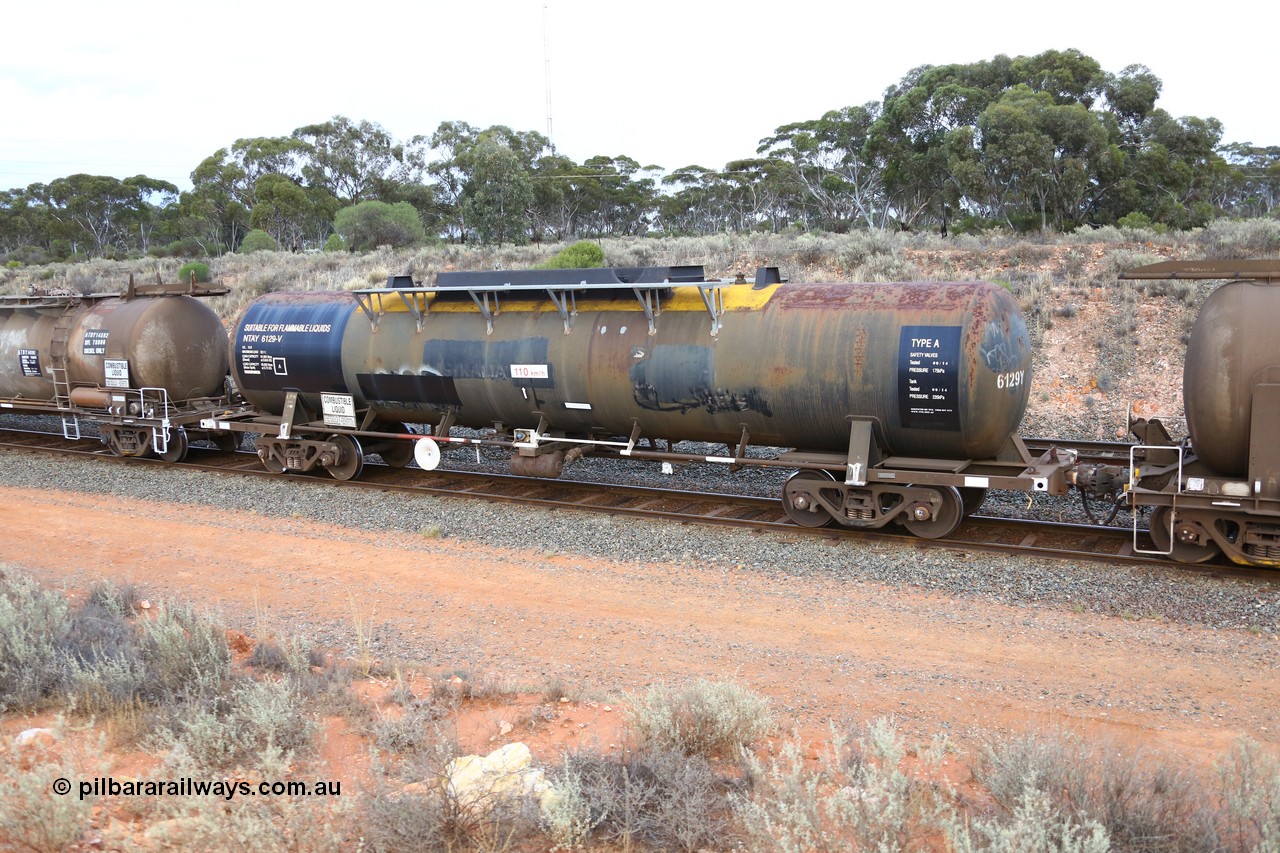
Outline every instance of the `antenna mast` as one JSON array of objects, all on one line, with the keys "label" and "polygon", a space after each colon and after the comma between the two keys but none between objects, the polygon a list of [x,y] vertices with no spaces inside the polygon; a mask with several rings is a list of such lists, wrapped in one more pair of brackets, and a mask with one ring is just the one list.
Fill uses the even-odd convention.
[{"label": "antenna mast", "polygon": [[546,111],[547,136],[552,152],[555,150],[553,134],[551,90],[551,64],[549,48],[548,13],[549,4],[543,3],[543,10],[544,76]]}]

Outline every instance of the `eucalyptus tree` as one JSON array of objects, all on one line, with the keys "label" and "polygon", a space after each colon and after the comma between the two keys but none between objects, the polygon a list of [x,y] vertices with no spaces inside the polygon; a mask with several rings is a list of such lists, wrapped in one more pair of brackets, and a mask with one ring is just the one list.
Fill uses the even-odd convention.
[{"label": "eucalyptus tree", "polygon": [[586,159],[583,164],[586,175],[580,186],[584,198],[576,236],[610,236],[643,235],[650,229],[657,211],[658,191],[658,179],[654,176],[662,170],[657,166],[642,166],[633,158],[623,155],[615,156],[599,155]]},{"label": "eucalyptus tree", "polygon": [[37,184],[23,189],[14,188],[0,193],[0,253],[9,253],[28,246],[49,249],[50,243],[48,207],[39,199],[42,185]]},{"label": "eucalyptus tree", "polygon": [[466,162],[469,173],[465,195],[461,205],[469,227],[482,243],[526,243],[529,236],[529,211],[534,199],[534,189],[527,170],[519,157],[499,135],[482,135],[467,153]]},{"label": "eucalyptus tree", "polygon": [[1232,193],[1226,205],[1235,215],[1250,217],[1269,216],[1280,207],[1280,146],[1258,146],[1245,142],[1224,146],[1219,150],[1232,172]]},{"label": "eucalyptus tree", "polygon": [[533,178],[539,160],[551,151],[547,137],[534,131],[518,132],[501,124],[482,130],[464,122],[443,122],[427,142],[439,157],[428,168],[446,233],[463,241],[473,236],[484,242],[525,242],[531,233],[531,210],[535,201]]},{"label": "eucalyptus tree", "polygon": [[1231,168],[1218,152],[1223,130],[1221,123],[1215,118],[1183,117],[1176,119],[1163,110],[1156,109],[1144,124],[1144,141],[1141,149],[1133,158],[1132,173],[1137,184],[1144,191],[1143,212],[1155,220],[1181,229],[1203,225],[1214,215],[1214,199],[1222,197],[1223,188],[1230,182]]},{"label": "eucalyptus tree", "polygon": [[803,191],[806,206],[814,211],[811,225],[842,233],[857,223],[869,228],[884,227],[889,209],[885,202],[886,161],[874,156],[868,145],[872,128],[880,117],[882,108],[875,101],[863,105],[830,111],[817,119],[789,124],[778,128],[773,136],[761,140],[757,151],[767,159],[784,161],[792,167],[786,175]]},{"label": "eucalyptus tree", "polygon": [[307,151],[306,143],[291,137],[254,137],[238,139],[228,148],[222,148],[203,160],[191,174],[192,190],[181,195],[178,214],[185,235],[195,238],[210,249],[220,245],[234,251],[250,227],[251,211],[257,203],[256,189],[261,178],[267,175],[276,175],[300,181],[302,159]]},{"label": "eucalyptus tree", "polygon": [[64,226],[60,230],[72,243],[73,251],[99,256],[107,254],[109,248],[125,251],[133,244],[145,248],[158,205],[170,203],[177,197],[177,188],[173,184],[141,175],[122,180],[110,176],[90,175],[81,173],[54,180],[44,187],[41,200],[45,205],[51,220]]},{"label": "eucalyptus tree", "polygon": [[374,196],[385,183],[395,180],[405,161],[405,146],[397,141],[380,125],[364,120],[358,123],[338,114],[329,121],[297,128],[291,136],[305,147],[300,169],[307,185],[325,189],[334,197],[346,202],[355,202]]},{"label": "eucalyptus tree", "polygon": [[1026,227],[1031,216],[1037,217],[1040,229],[1074,227],[1083,221],[1089,209],[1102,165],[1111,152],[1105,127],[1082,103],[1058,103],[1049,91],[1034,91],[1026,84],[1017,84],[984,110],[977,120],[977,150],[980,169],[965,173],[957,162],[951,166],[968,198],[985,198],[985,210],[1012,225]]},{"label": "eucalyptus tree", "polygon": [[668,234],[695,235],[714,233],[737,227],[736,217],[731,217],[730,200],[732,189],[722,172],[697,165],[688,165],[674,170],[661,179],[661,185],[667,191],[659,200],[657,206],[657,223],[661,231]]}]

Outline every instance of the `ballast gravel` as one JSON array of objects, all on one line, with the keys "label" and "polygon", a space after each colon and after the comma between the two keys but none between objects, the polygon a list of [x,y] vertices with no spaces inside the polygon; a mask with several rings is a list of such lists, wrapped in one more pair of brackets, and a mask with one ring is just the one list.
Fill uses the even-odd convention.
[{"label": "ballast gravel", "polygon": [[[245,513],[244,536],[263,529],[262,516],[276,519],[283,527],[298,517],[360,532],[383,530],[478,541],[496,547],[569,554],[621,564],[645,562],[741,569],[778,577],[803,577],[811,584],[878,584],[887,588],[910,587],[961,599],[971,598],[1028,608],[1053,608],[1225,628],[1244,628],[1273,635],[1280,630],[1280,584],[1210,576],[1199,572],[969,553],[944,547],[812,540],[796,534],[761,534],[723,528],[658,523],[577,511],[552,511],[469,499],[348,489],[322,476],[283,476],[273,479],[213,475],[157,465],[54,458],[16,452],[0,452],[0,486],[38,490],[64,490]],[[755,469],[724,476],[728,479],[779,479],[775,471]],[[585,479],[606,479],[607,471],[578,470]],[[738,490],[718,483],[711,490]],[[20,518],[21,507],[11,506],[12,516]],[[661,485],[674,487],[670,476]]]}]

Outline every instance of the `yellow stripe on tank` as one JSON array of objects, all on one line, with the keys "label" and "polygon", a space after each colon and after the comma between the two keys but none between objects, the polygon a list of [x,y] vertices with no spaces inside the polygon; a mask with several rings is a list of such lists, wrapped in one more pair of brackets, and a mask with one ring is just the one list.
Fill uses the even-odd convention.
[{"label": "yellow stripe on tank", "polygon": [[[751,311],[761,309],[772,297],[780,285],[774,284],[758,290],[750,285],[731,285],[722,288],[725,311]],[[676,286],[671,294],[662,296],[661,305],[663,311],[706,312],[706,306],[697,288],[692,286]],[[424,298],[431,313],[478,313],[478,308],[471,298],[440,300],[437,294],[404,294],[416,302],[419,311],[424,310]],[[633,298],[594,298],[585,293],[577,295],[578,311],[628,311],[643,313],[639,301]],[[503,313],[533,313],[558,311],[550,299],[506,298],[499,291],[499,307]],[[409,309],[399,294],[374,294],[370,296],[374,312],[407,313]]]}]

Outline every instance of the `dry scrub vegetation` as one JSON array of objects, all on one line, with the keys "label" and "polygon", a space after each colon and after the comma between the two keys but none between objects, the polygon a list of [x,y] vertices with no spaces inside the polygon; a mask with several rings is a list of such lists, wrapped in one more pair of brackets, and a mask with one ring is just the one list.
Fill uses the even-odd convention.
[{"label": "dry scrub vegetation", "polygon": [[[150,605],[135,588],[101,584],[80,597],[42,588],[15,569],[0,569],[0,695],[6,724],[0,769],[0,848],[19,850],[114,849],[291,850],[705,850],[794,851],[885,850],[1012,851],[1274,851],[1280,848],[1280,761],[1247,739],[1236,744],[1210,773],[1111,743],[1086,743],[1067,732],[1046,731],[988,741],[980,750],[962,751],[940,735],[925,743],[905,743],[891,719],[849,720],[817,745],[778,729],[765,699],[729,681],[695,681],[616,698],[625,721],[619,749],[579,746],[546,767],[516,767],[469,789],[460,782],[459,722],[469,709],[533,695],[527,714],[506,735],[513,744],[550,722],[571,698],[562,684],[501,686],[438,673],[426,690],[400,667],[360,672],[360,665],[327,656],[301,638],[247,638],[227,630],[216,615],[173,603]],[[78,796],[81,781],[108,778],[136,783],[184,779],[244,782],[333,779],[335,769],[321,761],[322,731],[332,719],[344,720],[367,755],[367,773],[345,768],[341,796]],[[392,685],[377,703],[360,697],[372,678]],[[12,734],[35,719],[48,724],[32,738]],[[73,782],[65,797],[51,792],[59,778]],[[136,757],[125,768],[112,763],[121,755]]]}]

